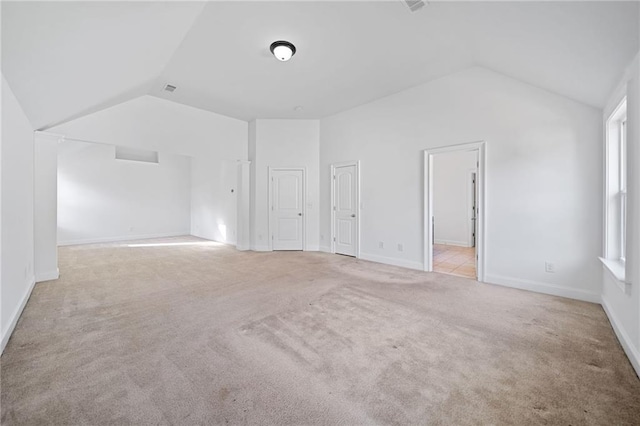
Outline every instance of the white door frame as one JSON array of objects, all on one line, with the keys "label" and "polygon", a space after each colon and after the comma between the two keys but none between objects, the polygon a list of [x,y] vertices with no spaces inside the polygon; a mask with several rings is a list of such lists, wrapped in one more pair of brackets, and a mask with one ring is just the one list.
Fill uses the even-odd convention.
[{"label": "white door frame", "polygon": [[478,193],[476,203],[477,208],[476,229],[477,278],[479,282],[484,282],[485,264],[485,218],[486,152],[486,141],[475,142],[425,149],[424,155],[424,270],[430,273],[433,269],[433,230],[432,226],[433,208],[433,155],[438,154],[459,151],[478,151],[478,161],[476,179],[477,191]]},{"label": "white door frame", "polygon": [[273,251],[273,231],[274,227],[272,221],[274,220],[273,209],[273,197],[272,193],[273,189],[273,171],[302,171],[302,220],[303,218],[302,227],[302,250],[307,252],[306,241],[307,216],[306,207],[306,195],[307,191],[306,184],[306,167],[274,167],[268,166],[268,213],[269,217],[268,224],[268,241],[269,251]]},{"label": "white door frame", "polygon": [[[477,168],[468,170],[467,177],[468,196],[467,199],[467,223],[470,224],[470,229],[468,235],[468,242],[470,247],[474,247],[475,249],[475,244],[472,246],[471,243],[475,243],[476,237],[473,233],[477,234],[477,224],[472,223],[473,212],[469,212],[468,207],[472,206],[473,202],[476,197],[476,194],[474,194],[474,185],[472,181],[475,174],[476,183],[477,185]],[[476,208],[477,206],[477,199],[476,201]]]},{"label": "white door frame", "polygon": [[357,207],[356,212],[356,222],[355,257],[360,259],[360,226],[361,222],[360,218],[361,214],[361,202],[360,195],[361,191],[360,178],[360,161],[349,161],[347,162],[340,162],[331,164],[330,168],[331,190],[331,222],[330,251],[335,254],[335,240],[336,236],[335,225],[335,172],[337,167],[350,166],[355,166],[356,190],[356,203]]}]

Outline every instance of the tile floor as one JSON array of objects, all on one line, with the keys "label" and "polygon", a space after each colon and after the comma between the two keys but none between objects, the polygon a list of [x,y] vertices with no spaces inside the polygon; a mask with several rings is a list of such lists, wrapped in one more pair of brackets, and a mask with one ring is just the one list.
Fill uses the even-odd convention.
[{"label": "tile floor", "polygon": [[462,247],[449,245],[433,244],[433,271],[437,272],[450,274],[468,278],[476,279],[475,254],[475,247]]}]

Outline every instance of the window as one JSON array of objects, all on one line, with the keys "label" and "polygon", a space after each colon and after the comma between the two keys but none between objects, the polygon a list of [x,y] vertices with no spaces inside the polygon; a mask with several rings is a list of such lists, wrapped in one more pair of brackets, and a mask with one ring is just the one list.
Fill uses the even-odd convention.
[{"label": "window", "polygon": [[626,172],[627,157],[626,116],[621,120],[619,122],[619,150],[620,154],[618,159],[619,165],[619,188],[618,192],[619,196],[620,225],[619,229],[620,245],[620,258],[624,263],[626,256],[626,215],[627,193],[627,187],[626,183],[627,179]]},{"label": "window", "polygon": [[627,112],[625,97],[608,119],[605,126],[606,136],[605,192],[605,238],[603,262],[620,282],[625,282],[625,272],[627,220]]}]

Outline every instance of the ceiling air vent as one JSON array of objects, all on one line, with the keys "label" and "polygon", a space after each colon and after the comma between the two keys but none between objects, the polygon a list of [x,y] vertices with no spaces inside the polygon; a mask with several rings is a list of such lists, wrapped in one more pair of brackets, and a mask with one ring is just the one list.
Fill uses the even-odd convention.
[{"label": "ceiling air vent", "polygon": [[166,86],[165,84],[164,90],[168,92],[174,92],[176,90],[176,86],[175,86],[168,84]]},{"label": "ceiling air vent", "polygon": [[425,6],[426,3],[422,0],[405,0],[405,2],[412,12],[415,12]]}]

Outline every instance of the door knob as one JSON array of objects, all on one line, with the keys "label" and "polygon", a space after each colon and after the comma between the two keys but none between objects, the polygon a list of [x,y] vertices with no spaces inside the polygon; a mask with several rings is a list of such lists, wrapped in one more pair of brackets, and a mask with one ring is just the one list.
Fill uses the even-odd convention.
[{"label": "door knob", "polygon": [[302,213],[298,213],[298,216],[302,216]]},{"label": "door knob", "polygon": [[355,214],[351,214],[351,217],[354,218],[357,216]]}]

